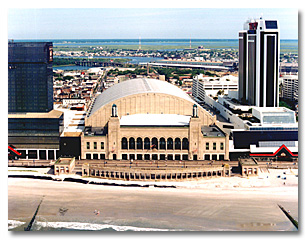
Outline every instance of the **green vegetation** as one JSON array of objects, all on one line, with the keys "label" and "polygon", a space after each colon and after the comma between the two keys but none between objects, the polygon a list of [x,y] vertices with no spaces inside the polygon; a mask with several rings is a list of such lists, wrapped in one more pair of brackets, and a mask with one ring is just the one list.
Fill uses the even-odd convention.
[{"label": "green vegetation", "polygon": [[[59,58],[55,57],[53,60],[53,66],[61,66],[76,65],[76,62],[79,61],[85,60],[86,61],[90,61],[105,62],[109,62],[110,60],[114,60],[113,58],[96,58],[92,59],[82,58],[72,58],[74,57],[68,58]],[[129,61],[129,59],[127,58],[119,59],[119,58],[115,60],[117,61],[116,62],[126,63],[125,62]]]},{"label": "green vegetation", "polygon": [[297,103],[297,102],[282,98],[280,98],[279,102],[279,106],[281,107],[285,107],[289,109],[294,110],[296,109],[295,106]]},{"label": "green vegetation", "polygon": [[170,68],[159,68],[153,67],[154,70],[158,72],[158,74],[163,75],[165,75],[166,80],[168,80],[171,78],[179,79],[179,76],[186,75],[190,75],[191,78],[196,75],[203,74],[209,76],[218,76],[208,71],[203,70],[199,69],[188,69]]},{"label": "green vegetation", "polygon": [[145,68],[137,68],[134,70],[130,70],[120,71],[116,68],[117,69],[113,69],[108,71],[108,75],[116,76],[119,75],[146,75],[147,71]]},{"label": "green vegetation", "polygon": [[280,101],[279,104],[280,107],[285,107],[289,109],[291,109],[291,105],[290,107],[285,101]]}]

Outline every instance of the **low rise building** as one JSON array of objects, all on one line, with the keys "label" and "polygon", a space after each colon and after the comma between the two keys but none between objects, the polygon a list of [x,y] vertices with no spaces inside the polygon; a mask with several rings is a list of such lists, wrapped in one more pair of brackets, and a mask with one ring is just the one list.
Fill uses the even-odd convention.
[{"label": "low rise building", "polygon": [[74,157],[70,158],[62,158],[62,157],[57,159],[54,165],[54,175],[72,174],[72,172],[75,166],[75,159]]},{"label": "low rise building", "polygon": [[216,96],[220,94],[224,95],[229,93],[229,91],[237,91],[238,89],[238,78],[234,76],[230,75],[228,75],[221,77],[212,77],[204,76],[203,74],[199,74],[201,75],[198,75],[193,78],[192,93],[193,96],[201,101],[205,101],[205,95],[210,96],[208,95]]}]

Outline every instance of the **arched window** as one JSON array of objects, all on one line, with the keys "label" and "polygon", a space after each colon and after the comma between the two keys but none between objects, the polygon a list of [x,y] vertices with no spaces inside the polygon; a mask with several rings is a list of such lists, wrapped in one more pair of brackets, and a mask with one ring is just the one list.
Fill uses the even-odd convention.
[{"label": "arched window", "polygon": [[129,149],[135,149],[135,140],[132,136],[129,140]]},{"label": "arched window", "polygon": [[138,149],[142,149],[141,150],[143,149],[143,145],[142,138],[138,137],[136,143],[137,150]]},{"label": "arched window", "polygon": [[144,149],[150,149],[150,140],[147,136],[144,140]]},{"label": "arched window", "polygon": [[152,147],[151,145],[152,149],[158,149],[158,139],[154,137],[153,139],[152,137]]},{"label": "arched window", "polygon": [[160,138],[159,143],[159,148],[162,149],[166,149],[166,143],[164,138]]},{"label": "arched window", "polygon": [[173,149],[173,139],[172,138],[168,138],[167,141],[167,149]]},{"label": "arched window", "polygon": [[189,143],[187,138],[183,138],[182,143],[182,149],[184,150],[188,150],[189,146]]},{"label": "arched window", "polygon": [[181,142],[180,138],[176,138],[175,141],[175,148],[176,150],[180,150],[181,148]]},{"label": "arched window", "polygon": [[123,137],[121,143],[121,149],[127,149],[128,147],[128,145],[127,138]]}]

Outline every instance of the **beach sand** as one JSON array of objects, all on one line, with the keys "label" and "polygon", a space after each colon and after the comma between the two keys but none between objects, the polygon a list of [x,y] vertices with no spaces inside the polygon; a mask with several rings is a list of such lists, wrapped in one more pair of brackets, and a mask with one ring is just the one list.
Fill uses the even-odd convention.
[{"label": "beach sand", "polygon": [[[195,182],[167,183],[179,185],[178,188],[150,188],[108,186],[19,178],[8,178],[8,220],[13,221],[20,221],[26,223],[22,226],[14,229],[19,230],[27,225],[31,219],[39,203],[44,196],[37,218],[41,226],[50,226],[62,221],[71,226],[74,222],[88,225],[83,228],[89,230],[94,229],[94,225],[130,226],[138,228],[149,228],[166,230],[219,231],[296,231],[295,228],[279,208],[277,204],[283,205],[290,213],[298,221],[298,183],[297,170],[292,171],[286,170],[286,180],[276,177],[283,174],[284,170],[270,170],[270,173],[261,174],[261,178],[256,177],[247,179],[238,177],[227,178],[225,177],[208,179]],[[100,214],[95,213],[99,210]]]}]

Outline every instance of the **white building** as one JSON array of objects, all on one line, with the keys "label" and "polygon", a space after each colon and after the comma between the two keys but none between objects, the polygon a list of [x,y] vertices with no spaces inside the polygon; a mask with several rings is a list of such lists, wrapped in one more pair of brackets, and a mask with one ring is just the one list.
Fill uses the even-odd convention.
[{"label": "white building", "polygon": [[280,78],[280,82],[282,85],[281,91],[282,93],[282,97],[293,101],[297,101],[298,99],[298,75],[285,75]]},{"label": "white building", "polygon": [[221,77],[208,77],[201,74],[194,77],[193,80],[192,95],[196,98],[202,101],[205,101],[205,95],[209,95],[216,96],[220,90],[224,93],[222,94],[227,94],[231,91],[237,91],[238,89],[238,78],[234,76],[230,75],[228,75]]}]

